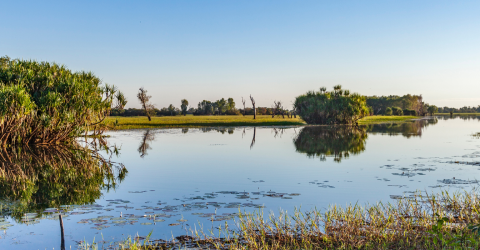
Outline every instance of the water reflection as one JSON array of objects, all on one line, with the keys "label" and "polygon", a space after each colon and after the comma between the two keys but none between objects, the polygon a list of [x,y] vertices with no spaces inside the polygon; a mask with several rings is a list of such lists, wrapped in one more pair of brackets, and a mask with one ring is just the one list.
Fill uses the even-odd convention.
[{"label": "water reflection", "polygon": [[[414,137],[421,137],[424,128],[438,123],[438,119],[434,119],[424,119],[406,123],[394,124],[380,124],[355,127],[346,127],[348,126],[334,127],[316,126],[303,128],[300,132],[294,139],[294,143],[297,152],[304,153],[308,156],[318,158],[323,161],[328,157],[333,157],[335,162],[341,162],[342,159],[347,158],[351,155],[361,154],[366,148],[367,134],[385,134],[391,136],[401,135],[407,138]],[[281,133],[275,129],[275,137]]]},{"label": "water reflection", "polygon": [[413,122],[394,124],[396,123],[390,124],[386,124],[366,125],[366,131],[371,134],[385,134],[390,136],[394,136],[401,135],[407,138],[414,137],[421,137],[423,129],[429,126],[434,125],[438,123],[437,117],[432,119],[426,119],[418,120]]},{"label": "water reflection", "polygon": [[297,152],[304,153],[310,157],[317,157],[322,161],[326,160],[326,157],[334,157],[334,161],[339,162],[344,158],[348,158],[350,154],[359,154],[365,150],[367,136],[366,129],[362,127],[343,127],[337,128],[316,126],[314,127],[306,127],[301,130],[299,134],[295,137],[294,142]]},{"label": "water reflection", "polygon": [[465,121],[476,120],[480,121],[480,116],[478,115],[473,114],[471,115],[456,115],[454,114],[453,116],[447,115],[435,115],[435,119],[436,118],[440,120],[445,120],[460,119]]},{"label": "water reflection", "polygon": [[116,164],[100,156],[98,151],[93,151],[77,145],[67,147],[44,147],[20,148],[5,150],[0,153],[0,216],[10,216],[20,223],[33,223],[42,215],[36,215],[48,208],[53,211],[63,205],[80,204],[91,204],[101,196],[101,191],[113,188],[126,177],[127,169],[121,164]]},{"label": "water reflection", "polygon": [[[143,134],[141,142],[138,149],[136,150],[140,153],[140,157],[142,158],[147,155],[148,155],[148,150],[152,148],[151,147],[149,143],[154,141],[155,140],[155,136],[153,131],[149,129],[147,129]],[[186,134],[188,132],[188,128],[187,130]],[[182,133],[184,132],[182,129]]]}]

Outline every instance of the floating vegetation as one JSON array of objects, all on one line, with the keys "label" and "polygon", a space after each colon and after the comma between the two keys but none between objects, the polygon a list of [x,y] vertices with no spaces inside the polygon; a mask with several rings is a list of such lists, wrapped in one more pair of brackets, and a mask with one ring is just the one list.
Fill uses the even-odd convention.
[{"label": "floating vegetation", "polygon": [[449,185],[456,184],[464,184],[462,185],[469,184],[477,184],[480,182],[477,180],[464,180],[452,178],[453,179],[448,179],[438,180],[438,182]]}]

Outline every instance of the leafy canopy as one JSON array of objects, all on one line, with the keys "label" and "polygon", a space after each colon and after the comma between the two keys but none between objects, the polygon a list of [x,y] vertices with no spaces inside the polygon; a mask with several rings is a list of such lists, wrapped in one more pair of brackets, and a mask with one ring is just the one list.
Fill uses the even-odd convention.
[{"label": "leafy canopy", "polygon": [[366,97],[355,93],[351,94],[349,90],[342,90],[340,85],[335,86],[333,91],[329,92],[323,87],[318,91],[310,91],[303,95],[297,97],[294,103],[294,107],[298,115],[308,124],[353,124],[363,117],[369,114],[369,109],[366,103]]},{"label": "leafy canopy", "polygon": [[111,107],[113,98],[117,91],[115,87],[105,84],[91,72],[73,72],[64,66],[53,63],[21,60],[17,59],[13,60],[3,56],[0,60],[0,142],[3,146],[15,144],[48,144],[72,141],[84,132],[91,126],[95,125],[104,119]]}]

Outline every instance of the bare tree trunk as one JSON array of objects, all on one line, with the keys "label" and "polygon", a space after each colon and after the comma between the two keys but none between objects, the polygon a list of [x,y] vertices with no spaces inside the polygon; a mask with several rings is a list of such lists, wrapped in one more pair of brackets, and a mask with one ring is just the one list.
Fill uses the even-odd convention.
[{"label": "bare tree trunk", "polygon": [[256,115],[255,102],[254,98],[250,95],[250,98],[252,103],[254,115],[254,119],[256,119]]},{"label": "bare tree trunk", "polygon": [[245,101],[242,96],[242,102],[244,107],[243,112],[243,116],[247,115],[246,114]]},{"label": "bare tree trunk", "polygon": [[64,233],[64,229],[62,216],[63,215],[59,214],[60,227],[61,231],[61,250],[65,250],[65,244]]}]

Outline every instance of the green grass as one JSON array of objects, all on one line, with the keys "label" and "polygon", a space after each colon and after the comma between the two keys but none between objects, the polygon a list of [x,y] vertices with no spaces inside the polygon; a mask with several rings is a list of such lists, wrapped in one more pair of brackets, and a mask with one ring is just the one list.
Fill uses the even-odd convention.
[{"label": "green grass", "polygon": [[[272,118],[268,115],[258,115],[254,121],[253,116],[196,116],[188,115],[186,116],[178,116],[152,117],[152,121],[148,121],[147,117],[142,116],[130,117],[108,117],[104,122],[109,125],[115,123],[118,119],[118,123],[115,128],[118,130],[136,129],[145,128],[174,128],[195,127],[218,126],[290,126],[307,125],[299,117],[295,118],[284,118],[278,117]],[[359,124],[371,124],[391,122],[402,122],[417,118],[414,116],[371,116],[363,118],[359,122]]]},{"label": "green grass", "polygon": [[286,118],[284,119],[280,117],[271,118],[271,116],[265,115],[264,116],[258,115],[254,121],[253,116],[194,116],[191,115],[187,116],[176,116],[152,117],[152,121],[148,121],[147,117],[142,116],[136,117],[108,117],[105,122],[110,125],[118,119],[118,124],[116,129],[127,129],[150,128],[157,128],[161,127],[168,128],[193,127],[218,126],[281,126],[302,125],[306,124],[299,118]]},{"label": "green grass", "polygon": [[389,123],[396,123],[409,121],[413,119],[417,119],[420,117],[414,116],[382,116],[378,115],[376,116],[369,116],[362,118],[364,119],[359,120],[359,124],[370,124]]}]

